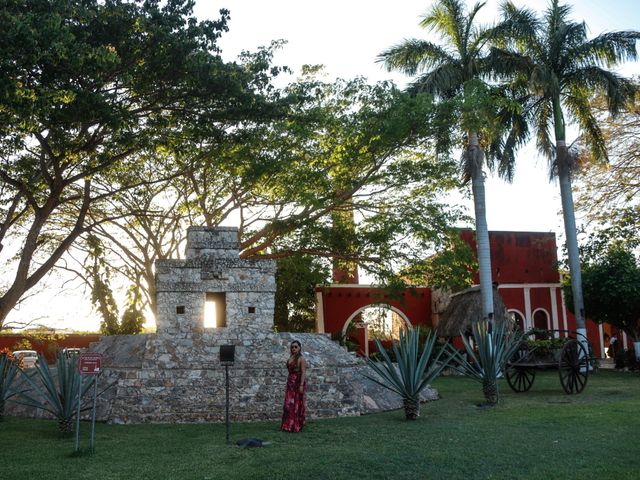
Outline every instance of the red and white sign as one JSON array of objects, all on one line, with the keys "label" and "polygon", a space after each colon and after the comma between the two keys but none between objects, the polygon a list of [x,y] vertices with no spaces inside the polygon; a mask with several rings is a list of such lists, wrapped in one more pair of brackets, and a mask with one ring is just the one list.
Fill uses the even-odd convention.
[{"label": "red and white sign", "polygon": [[78,364],[78,369],[82,375],[96,375],[101,372],[102,354],[98,353],[83,353],[79,355]]}]

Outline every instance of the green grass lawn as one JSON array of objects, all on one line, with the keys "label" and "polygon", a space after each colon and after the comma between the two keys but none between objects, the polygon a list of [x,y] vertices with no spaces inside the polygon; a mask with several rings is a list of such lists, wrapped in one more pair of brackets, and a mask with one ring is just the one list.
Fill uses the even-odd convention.
[{"label": "green grass lawn", "polygon": [[[515,395],[506,384],[501,384],[501,402],[496,408],[478,408],[482,398],[480,384],[465,378],[442,377],[434,383],[443,399],[422,406],[421,417],[415,422],[405,422],[402,410],[360,417],[309,421],[304,433],[296,434],[281,433],[276,422],[232,424],[232,439],[256,437],[273,443],[264,448],[240,448],[225,444],[225,425],[141,425],[125,426],[98,424],[96,434],[96,452],[92,455],[72,457],[73,438],[59,438],[54,421],[7,418],[0,425],[4,448],[0,452],[0,473],[2,478],[15,480],[86,479],[217,479],[442,479],[605,479],[628,480],[640,478],[640,378],[639,374],[605,371],[592,376],[584,392],[576,397],[563,394],[556,372],[540,372],[530,392]],[[90,426],[83,423],[81,445],[87,446]]]}]

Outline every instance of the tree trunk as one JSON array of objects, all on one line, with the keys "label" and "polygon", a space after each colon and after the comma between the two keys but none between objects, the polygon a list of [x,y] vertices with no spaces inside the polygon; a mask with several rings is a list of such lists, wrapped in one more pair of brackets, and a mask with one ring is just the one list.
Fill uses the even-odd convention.
[{"label": "tree trunk", "polygon": [[[343,206],[332,211],[331,215],[332,219],[333,237],[333,249],[336,253],[343,254],[346,256],[353,255],[357,252],[357,245],[354,243],[356,238],[356,225],[352,203],[349,199]],[[358,266],[355,261],[343,259],[335,256],[333,260],[332,277],[332,282],[340,284],[359,284]],[[340,198],[343,194],[339,191],[335,197]]]},{"label": "tree trunk", "polygon": [[58,421],[58,428],[59,432],[66,436],[66,435],[70,435],[73,431],[73,418],[71,417],[69,418],[59,418]]},{"label": "tree trunk", "polygon": [[405,416],[406,420],[416,420],[419,416],[420,408],[420,404],[419,400],[406,398],[402,400],[405,412]]},{"label": "tree trunk", "polygon": [[486,401],[488,405],[497,405],[499,398],[499,390],[498,385],[496,381],[492,379],[493,380],[483,380],[483,393],[485,397]]},{"label": "tree trunk", "polygon": [[571,168],[568,149],[564,140],[556,140],[557,152],[558,178],[559,179],[562,207],[570,274],[575,316],[576,320],[576,329],[579,334],[578,339],[587,349],[584,307],[581,273],[573,199],[571,183]]},{"label": "tree trunk", "polygon": [[483,318],[493,320],[493,292],[489,237],[486,216],[486,204],[483,169],[483,163],[484,155],[479,145],[478,140],[477,133],[471,131],[468,138],[468,151],[471,167],[472,190],[474,203],[474,210],[476,229],[476,242],[479,267],[479,271]]}]

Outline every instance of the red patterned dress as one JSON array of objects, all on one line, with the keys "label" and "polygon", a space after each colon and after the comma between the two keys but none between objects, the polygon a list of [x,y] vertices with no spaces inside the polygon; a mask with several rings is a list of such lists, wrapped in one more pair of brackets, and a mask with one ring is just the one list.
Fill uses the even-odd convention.
[{"label": "red patterned dress", "polygon": [[305,403],[306,381],[302,394],[300,391],[300,382],[302,374],[296,358],[292,361],[287,361],[288,376],[286,386],[283,412],[281,430],[289,432],[298,432],[305,426]]}]

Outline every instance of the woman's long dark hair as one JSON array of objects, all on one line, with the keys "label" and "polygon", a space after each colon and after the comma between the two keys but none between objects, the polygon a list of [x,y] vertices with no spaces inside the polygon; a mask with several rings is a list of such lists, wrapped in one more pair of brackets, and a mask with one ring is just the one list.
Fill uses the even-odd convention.
[{"label": "woman's long dark hair", "polygon": [[293,355],[296,362],[301,356],[302,352],[301,345],[300,341],[296,340],[293,340],[290,345],[291,346],[295,344],[299,347],[297,353]]}]

